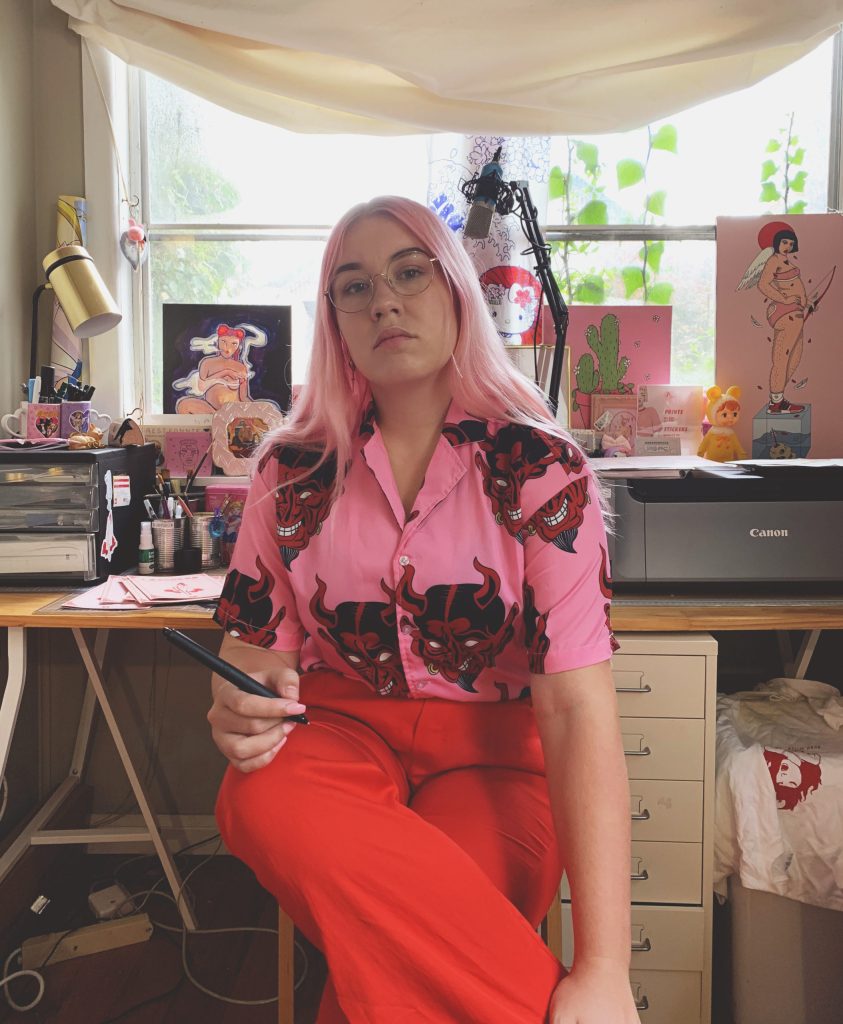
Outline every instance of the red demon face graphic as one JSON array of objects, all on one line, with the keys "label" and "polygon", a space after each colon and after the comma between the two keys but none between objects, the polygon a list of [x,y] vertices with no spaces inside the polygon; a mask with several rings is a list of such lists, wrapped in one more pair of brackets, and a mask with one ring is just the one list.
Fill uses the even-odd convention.
[{"label": "red demon face graphic", "polygon": [[[333,610],[325,603],[326,585],[317,575],[317,589],[310,602],[310,611],[320,624],[319,635],[330,644],[351,668],[371,685],[380,696],[409,696],[409,690],[403,672],[397,641],[395,607],[393,599],[387,604],[375,602],[342,602]],[[383,582],[381,587],[390,594]]]},{"label": "red demon face graphic", "polygon": [[778,809],[792,811],[812,793],[818,789],[822,782],[822,775],[818,756],[799,755],[791,751],[782,751],[764,748],[764,756],[775,790]]},{"label": "red demon face graphic", "polygon": [[286,611],[282,606],[274,615],[271,595],[275,581],[258,556],[257,567],[260,574],[258,580],[232,569],[227,576],[214,618],[235,636],[244,641],[263,648],[272,648],[277,640],[275,631],[286,615]]},{"label": "red demon face graphic", "polygon": [[278,452],[278,484],[275,496],[276,516],[276,529],[280,552],[287,568],[320,530],[322,522],[327,518],[331,505],[331,492],[336,476],[336,464],[334,459],[329,459],[315,470],[293,483],[287,482],[300,476],[315,464],[319,456],[317,452],[288,449]]},{"label": "red demon face graphic", "polygon": [[550,641],[546,634],[547,615],[539,612],[535,604],[534,590],[529,584],[524,583],[524,604],[525,642],[527,649],[530,672],[544,674],[545,657],[550,647]]},{"label": "red demon face graphic", "polygon": [[483,477],[484,492],[490,499],[496,520],[513,537],[522,540],[521,487],[526,480],[543,477],[549,465],[560,463],[569,474],[582,468],[584,461],[578,450],[570,443],[521,425],[511,424],[502,428],[494,438],[479,442],[486,459],[479,452],[476,456],[476,464]]},{"label": "red demon face graphic", "polygon": [[584,519],[584,511],[589,501],[586,477],[580,477],[572,482],[538,509],[526,524],[527,533],[535,535],[569,553],[574,553],[574,543],[578,530]]},{"label": "red demon face graphic", "polygon": [[513,622],[518,613],[518,606],[514,604],[508,613],[500,596],[500,577],[491,569],[484,566],[475,558],[473,564],[484,580],[480,585],[470,584],[437,585],[420,594],[413,587],[415,569],[412,565],[407,567],[396,589],[396,602],[413,613],[413,619],[405,616],[401,621],[401,630],[414,638],[410,650],[424,660],[430,674],[439,674],[468,692],[477,692],[472,684],[483,669],[494,665],[496,655],[502,651],[514,635]]},{"label": "red demon face graphic", "polygon": [[599,570],[599,584],[601,593],[607,600],[604,606],[606,618],[606,625],[609,632],[611,647],[612,651],[614,652],[620,649],[620,645],[616,639],[612,630],[610,614],[611,610],[610,599],[612,595],[612,582],[609,567],[608,555],[606,550],[601,544],[601,564]]}]

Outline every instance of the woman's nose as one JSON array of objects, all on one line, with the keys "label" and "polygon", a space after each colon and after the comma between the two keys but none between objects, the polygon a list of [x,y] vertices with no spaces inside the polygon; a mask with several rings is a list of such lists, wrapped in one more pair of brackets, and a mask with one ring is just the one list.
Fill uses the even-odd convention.
[{"label": "woman's nose", "polygon": [[373,315],[379,316],[386,310],[400,308],[400,299],[389,283],[386,274],[373,275],[372,281],[373,293],[370,309]]}]

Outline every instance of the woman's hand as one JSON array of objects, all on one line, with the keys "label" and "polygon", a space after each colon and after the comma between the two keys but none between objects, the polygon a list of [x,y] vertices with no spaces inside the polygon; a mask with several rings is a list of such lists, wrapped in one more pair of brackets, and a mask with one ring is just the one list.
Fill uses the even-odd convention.
[{"label": "woman's hand", "polygon": [[215,675],[212,679],[213,703],[207,715],[215,744],[234,767],[243,772],[251,772],[265,766],[273,759],[298,723],[288,721],[288,716],[302,713],[307,709],[298,702],[299,684],[298,672],[291,667],[280,665],[261,670],[249,669],[249,675],[279,695],[278,700],[245,693],[230,683]]},{"label": "woman's hand", "polygon": [[559,984],[553,994],[550,1003],[549,1024],[641,1024],[631,991],[628,970],[624,965],[612,960],[596,958],[592,960],[575,962],[573,969]]}]

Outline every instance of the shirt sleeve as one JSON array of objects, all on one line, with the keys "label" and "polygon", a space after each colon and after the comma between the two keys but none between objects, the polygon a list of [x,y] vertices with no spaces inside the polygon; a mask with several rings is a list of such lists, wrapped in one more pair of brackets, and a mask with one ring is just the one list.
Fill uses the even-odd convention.
[{"label": "shirt sleeve", "polygon": [[299,651],[304,639],[304,631],[299,618],[289,572],[281,556],[276,534],[276,518],[274,494],[277,474],[277,460],[269,456],[254,476],[244,506],[241,524],[229,569],[214,619],[231,635],[262,648],[287,651]]},{"label": "shirt sleeve", "polygon": [[525,566],[524,591],[525,634],[530,672],[547,674],[580,668],[607,660],[618,647],[610,627],[611,582],[605,529],[596,480],[586,463],[572,473],[570,465],[555,464],[541,480],[530,481],[523,494],[525,525],[523,530]]}]

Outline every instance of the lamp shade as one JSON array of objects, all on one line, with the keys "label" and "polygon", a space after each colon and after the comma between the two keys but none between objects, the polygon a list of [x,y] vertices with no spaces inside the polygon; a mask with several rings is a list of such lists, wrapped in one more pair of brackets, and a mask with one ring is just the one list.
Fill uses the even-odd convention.
[{"label": "lamp shade", "polygon": [[42,262],[49,283],[68,320],[71,330],[76,337],[87,338],[101,334],[115,327],[122,320],[122,315],[96,268],[92,258],[84,247],[77,245],[65,245],[48,254]]}]

